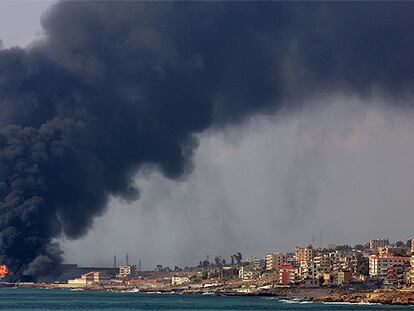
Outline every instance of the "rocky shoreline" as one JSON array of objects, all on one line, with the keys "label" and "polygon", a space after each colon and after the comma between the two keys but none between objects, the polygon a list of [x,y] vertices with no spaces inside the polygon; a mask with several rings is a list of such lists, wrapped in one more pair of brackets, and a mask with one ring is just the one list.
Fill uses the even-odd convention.
[{"label": "rocky shoreline", "polygon": [[316,296],[311,298],[312,301],[325,302],[336,302],[359,303],[381,304],[396,305],[414,305],[414,289],[402,289],[400,290],[396,289],[394,290],[379,290],[356,292],[339,292],[331,293],[327,295]]}]

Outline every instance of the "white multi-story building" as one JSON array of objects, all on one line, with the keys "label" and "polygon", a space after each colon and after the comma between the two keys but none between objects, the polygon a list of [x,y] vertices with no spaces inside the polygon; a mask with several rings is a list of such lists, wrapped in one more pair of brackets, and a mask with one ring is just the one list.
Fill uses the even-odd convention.
[{"label": "white multi-story building", "polygon": [[411,257],[407,257],[388,255],[373,255],[369,257],[369,275],[372,277],[377,277],[381,279],[385,279],[387,277],[388,269],[393,266],[409,264]]}]

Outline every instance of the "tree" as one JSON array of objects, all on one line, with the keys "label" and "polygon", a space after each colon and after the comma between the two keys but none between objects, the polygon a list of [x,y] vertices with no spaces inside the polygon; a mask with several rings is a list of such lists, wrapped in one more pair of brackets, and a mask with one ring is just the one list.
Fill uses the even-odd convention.
[{"label": "tree", "polygon": [[243,257],[241,256],[243,255],[239,252],[237,252],[236,257],[237,255],[236,260],[237,264],[239,264],[240,266]]},{"label": "tree", "polygon": [[396,241],[396,246],[399,247],[405,247],[405,245],[402,241],[398,241],[397,243]]}]

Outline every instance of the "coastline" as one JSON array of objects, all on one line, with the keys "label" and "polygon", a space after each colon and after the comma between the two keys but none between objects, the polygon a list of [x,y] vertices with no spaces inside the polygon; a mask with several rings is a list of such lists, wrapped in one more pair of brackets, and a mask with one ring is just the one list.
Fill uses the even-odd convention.
[{"label": "coastline", "polygon": [[372,304],[395,305],[414,305],[414,289],[398,289],[388,290],[382,289],[380,290],[376,290],[353,292],[340,292],[332,293],[328,295],[316,296],[311,299],[312,301],[323,302],[341,302],[345,303],[366,304]]},{"label": "coastline", "polygon": [[76,286],[64,286],[67,284],[31,283],[1,283],[0,287],[29,288],[60,289],[97,291],[141,292],[142,293],[163,293],[189,295],[207,295],[230,296],[263,297],[276,297],[326,303],[374,304],[393,305],[414,305],[414,288],[400,289],[381,289],[358,291],[351,291],[343,289],[331,288],[307,288],[295,287],[273,288],[265,290],[259,290],[251,292],[245,292],[235,291],[228,288],[202,289],[177,288],[173,287],[155,289],[141,288],[125,285],[100,285]]}]

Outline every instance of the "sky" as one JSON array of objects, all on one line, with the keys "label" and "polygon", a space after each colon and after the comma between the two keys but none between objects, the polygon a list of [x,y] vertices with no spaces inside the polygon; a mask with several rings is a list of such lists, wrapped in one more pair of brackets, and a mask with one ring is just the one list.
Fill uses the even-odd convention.
[{"label": "sky", "polygon": [[4,47],[20,46],[25,47],[34,40],[42,37],[42,28],[40,22],[41,14],[46,11],[49,6],[55,2],[53,1],[0,1],[0,36]]},{"label": "sky", "polygon": [[[93,217],[89,230],[72,236],[63,234],[57,237],[64,252],[65,262],[89,266],[112,266],[114,253],[122,264],[127,252],[131,263],[142,261],[144,269],[152,269],[156,264],[185,266],[196,264],[208,255],[212,258],[218,254],[226,258],[239,251],[245,256],[262,256],[268,252],[293,250],[295,246],[312,243],[316,245],[364,243],[374,238],[388,238],[393,241],[406,240],[414,235],[412,227],[414,194],[414,121],[410,107],[412,96],[403,98],[382,92],[380,87],[363,94],[351,88],[342,88],[338,91],[328,88],[300,99],[296,109],[272,111],[268,113],[249,114],[240,120],[194,131],[199,143],[194,150],[192,170],[176,179],[146,166],[130,176],[131,181],[140,191],[139,201],[112,194],[103,211]],[[4,49],[15,46],[28,47],[33,41],[45,38],[39,19],[54,1],[34,1],[24,2],[0,1],[0,36]],[[157,55],[162,61],[181,64],[179,52],[171,48],[172,44],[150,30],[142,34],[136,34],[150,50],[157,49]],[[293,53],[286,62],[284,70],[291,73],[294,86],[295,59],[299,54]],[[202,70],[204,63],[197,55],[188,65],[190,70]],[[97,80],[103,71],[97,61],[89,70]],[[297,100],[294,96],[280,99],[273,98],[269,101],[282,101],[282,108]],[[63,52],[58,52],[64,63],[77,68]],[[176,53],[165,55],[159,51],[171,49]],[[161,64],[155,64],[156,70],[162,73]],[[59,23],[52,19],[49,24]]]}]

